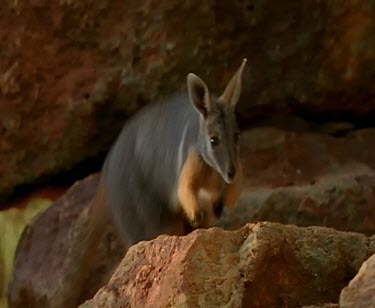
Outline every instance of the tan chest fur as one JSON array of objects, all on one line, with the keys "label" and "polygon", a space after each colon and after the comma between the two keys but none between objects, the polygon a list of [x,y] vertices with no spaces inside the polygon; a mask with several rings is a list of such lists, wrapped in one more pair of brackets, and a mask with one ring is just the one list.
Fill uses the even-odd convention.
[{"label": "tan chest fur", "polygon": [[223,180],[220,174],[209,166],[201,159],[193,148],[189,149],[187,158],[184,164],[179,178],[178,187],[178,197],[180,205],[191,222],[200,226],[208,224],[212,220],[208,216],[212,216],[212,211],[213,207],[216,202],[222,202],[224,207],[228,207],[234,205],[239,196],[241,179],[242,175],[241,168],[239,167],[240,172],[232,183],[228,184]]}]

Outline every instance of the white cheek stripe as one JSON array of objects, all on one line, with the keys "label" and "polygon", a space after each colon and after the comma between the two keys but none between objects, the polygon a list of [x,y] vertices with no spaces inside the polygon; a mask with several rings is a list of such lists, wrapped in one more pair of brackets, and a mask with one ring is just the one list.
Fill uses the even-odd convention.
[{"label": "white cheek stripe", "polygon": [[188,124],[187,124],[184,129],[182,135],[178,150],[177,164],[176,168],[177,178],[174,189],[172,189],[170,199],[171,199],[171,203],[174,207],[170,210],[176,211],[178,210],[179,202],[178,198],[177,191],[179,176],[182,167],[183,161],[184,150],[186,133],[187,132]]},{"label": "white cheek stripe", "polygon": [[185,139],[188,126],[188,124],[187,124],[184,129],[182,135],[178,150],[177,169],[176,167],[177,175],[179,175],[181,167],[182,167],[183,161],[184,147],[185,143]]}]

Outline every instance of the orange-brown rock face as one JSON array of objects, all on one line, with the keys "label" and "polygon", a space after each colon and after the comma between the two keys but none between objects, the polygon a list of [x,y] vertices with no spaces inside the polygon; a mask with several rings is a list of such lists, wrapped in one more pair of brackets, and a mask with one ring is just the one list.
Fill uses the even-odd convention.
[{"label": "orange-brown rock face", "polygon": [[[126,118],[142,106],[184,87],[186,76],[190,71],[199,74],[213,90],[220,90],[245,56],[248,60],[239,110],[241,125],[257,127],[243,134],[242,148],[245,176],[243,193],[234,211],[226,213],[218,225],[235,231],[230,232],[217,229],[201,230],[182,238],[162,236],[148,243],[142,243],[132,248],[111,280],[86,306],[176,306],[279,307],[315,306],[329,307],[337,305],[341,289],[353,278],[362,263],[375,249],[374,240],[360,234],[344,233],[322,228],[301,228],[264,223],[246,226],[247,222],[272,221],[303,226],[320,225],[372,235],[375,231],[375,156],[373,118],[375,111],[375,6],[369,0],[331,2],[310,0],[302,1],[167,1],[153,0],[73,1],[20,0],[3,2],[0,9],[0,199],[18,185],[56,174],[108,149]],[[122,247],[110,231],[104,235],[90,278],[77,298],[68,298],[75,286],[70,284],[75,261],[69,253],[72,243],[81,241],[76,231],[85,227],[85,214],[96,187],[97,179],[94,175],[75,185],[27,227],[17,249],[14,274],[9,293],[11,307],[67,307],[66,303],[88,299],[105,283],[122,256]],[[370,259],[353,283],[342,292],[341,303],[355,306],[360,283],[372,273]],[[363,292],[373,287],[365,281]]]},{"label": "orange-brown rock face", "polygon": [[340,232],[320,227],[302,228],[271,223],[260,223],[253,225],[249,224],[236,231],[226,231],[216,228],[196,231],[185,237],[177,237],[161,236],[151,242],[142,242],[130,249],[107,285],[98,291],[94,298],[81,307],[211,307],[296,307],[333,302],[337,302],[341,290],[355,274],[364,260],[373,252],[369,248],[371,240],[360,234]]},{"label": "orange-brown rock face", "polygon": [[249,124],[259,115],[296,112],[306,115],[323,115],[329,119],[342,116],[355,120],[363,116],[370,117],[375,110],[374,91],[375,34],[374,7],[370,1],[343,1],[338,5],[314,0],[296,1],[189,1],[184,3],[158,0],[138,1],[54,1],[37,0],[33,1],[6,1],[0,8],[0,39],[2,43],[0,55],[0,195],[10,191],[17,185],[31,182],[44,175],[56,174],[73,166],[86,158],[107,150],[127,116],[142,106],[183,86],[188,72],[194,72],[201,75],[215,89],[219,90],[245,56],[249,59],[244,78],[244,89],[239,110],[245,124]]}]

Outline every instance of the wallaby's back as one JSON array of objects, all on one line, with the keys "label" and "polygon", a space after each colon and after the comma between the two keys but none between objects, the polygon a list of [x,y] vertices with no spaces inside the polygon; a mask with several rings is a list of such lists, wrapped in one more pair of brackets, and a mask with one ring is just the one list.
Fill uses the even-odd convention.
[{"label": "wallaby's back", "polygon": [[128,245],[157,236],[161,233],[177,232],[172,225],[178,214],[177,183],[182,164],[186,158],[187,146],[197,139],[199,120],[198,115],[191,104],[187,95],[179,94],[171,97],[165,102],[147,106],[140,112],[126,123],[106,160],[103,170],[103,180],[106,202],[109,208],[110,215],[116,227]]}]

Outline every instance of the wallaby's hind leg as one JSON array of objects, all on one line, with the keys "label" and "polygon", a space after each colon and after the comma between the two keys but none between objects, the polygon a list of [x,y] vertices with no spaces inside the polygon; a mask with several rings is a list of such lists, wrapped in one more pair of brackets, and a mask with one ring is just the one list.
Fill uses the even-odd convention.
[{"label": "wallaby's hind leg", "polygon": [[168,205],[161,202],[154,194],[145,192],[141,179],[138,179],[140,185],[133,185],[131,191],[126,191],[126,198],[113,199],[109,204],[110,214],[113,222],[121,237],[128,247],[132,246],[140,241],[152,239],[163,233],[172,234],[184,234],[184,228],[183,219],[177,214],[171,213]]}]

